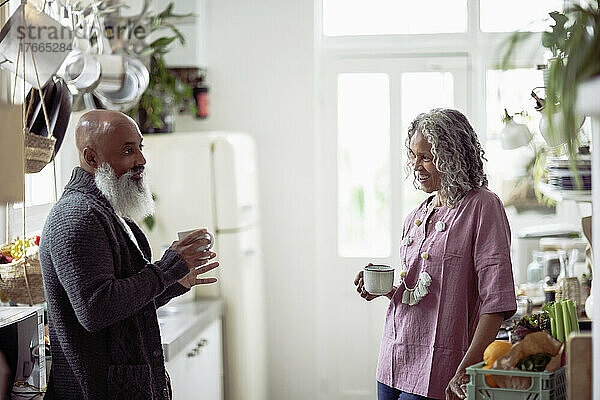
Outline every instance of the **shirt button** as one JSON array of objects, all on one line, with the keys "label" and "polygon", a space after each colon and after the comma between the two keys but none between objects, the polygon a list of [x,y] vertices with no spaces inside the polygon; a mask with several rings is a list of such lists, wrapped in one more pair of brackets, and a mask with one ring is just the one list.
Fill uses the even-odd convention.
[{"label": "shirt button", "polygon": [[160,350],[156,350],[153,352],[153,356],[155,357],[159,357],[161,353]]},{"label": "shirt button", "polygon": [[169,398],[169,392],[167,388],[163,388],[163,394],[165,398]]}]

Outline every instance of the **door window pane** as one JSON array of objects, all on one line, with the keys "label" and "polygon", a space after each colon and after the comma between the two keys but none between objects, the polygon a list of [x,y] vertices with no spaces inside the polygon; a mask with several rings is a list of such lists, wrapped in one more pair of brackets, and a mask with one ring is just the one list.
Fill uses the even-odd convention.
[{"label": "door window pane", "polygon": [[[418,114],[429,111],[433,108],[452,108],[454,104],[454,82],[452,72],[412,72],[402,74],[401,88],[402,145],[401,149],[394,149],[393,153],[402,158],[402,167],[406,162],[406,153],[405,142],[409,125]],[[402,187],[401,204],[403,217],[407,216],[417,205],[429,195],[414,187],[412,172],[407,177],[403,169],[402,174],[403,178]]]},{"label": "door window pane", "polygon": [[467,24],[467,0],[434,0],[412,1],[382,0],[323,0],[323,20],[324,34],[330,36],[359,35],[412,34],[451,33],[465,32]]},{"label": "door window pane", "polygon": [[390,161],[389,157],[390,115],[389,75],[378,73],[346,73],[338,75],[338,161],[338,254],[344,257],[388,257],[390,253],[390,198]]},{"label": "door window pane", "polygon": [[482,32],[510,32],[519,30],[537,32],[543,31],[549,25],[547,20],[551,11],[563,11],[563,0],[529,0],[525,1],[519,0],[480,0],[480,24]]},{"label": "door window pane", "polygon": [[488,139],[496,139],[503,126],[502,118],[504,114],[505,107],[510,115],[523,111],[527,112],[528,116],[524,117],[519,115],[515,116],[515,122],[526,123],[531,131],[536,132],[542,114],[534,110],[535,101],[530,94],[534,88],[544,86],[543,81],[543,75],[542,71],[531,68],[522,68],[524,69],[500,70],[488,70],[486,74],[486,100],[487,134]]}]

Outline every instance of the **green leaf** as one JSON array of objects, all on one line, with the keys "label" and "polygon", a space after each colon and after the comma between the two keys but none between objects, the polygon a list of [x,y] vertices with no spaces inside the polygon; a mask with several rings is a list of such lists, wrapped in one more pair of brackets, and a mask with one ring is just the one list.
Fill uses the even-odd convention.
[{"label": "green leaf", "polygon": [[175,36],[171,37],[162,37],[155,40],[150,44],[150,46],[156,49],[160,48],[161,47],[165,47],[171,44],[171,43],[178,37]]},{"label": "green leaf", "polygon": [[561,13],[557,11],[554,11],[549,13],[550,17],[555,21],[555,25],[553,25],[554,29],[558,30],[560,29],[564,30],[564,26],[568,21],[568,17]]},{"label": "green leaf", "polygon": [[185,38],[183,35],[173,24],[169,23],[165,23],[165,26],[168,26],[173,32],[179,40],[180,44],[184,45],[185,43]]},{"label": "green leaf", "polygon": [[152,231],[154,227],[156,222],[154,216],[152,215],[145,217],[142,222],[145,224],[148,229],[148,231]]},{"label": "green leaf", "polygon": [[179,19],[194,16],[194,14],[193,13],[183,14],[176,14],[172,12],[174,5],[172,1],[158,16],[159,18],[164,19],[170,18]]}]

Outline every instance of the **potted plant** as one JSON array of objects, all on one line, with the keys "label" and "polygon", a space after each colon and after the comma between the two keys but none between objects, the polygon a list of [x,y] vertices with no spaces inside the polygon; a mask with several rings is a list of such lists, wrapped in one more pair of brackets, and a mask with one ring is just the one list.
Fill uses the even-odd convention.
[{"label": "potted plant", "polygon": [[[548,141],[554,144],[564,144],[570,159],[574,160],[577,152],[579,130],[581,126],[581,119],[577,116],[575,111],[578,87],[582,83],[600,74],[600,19],[600,0],[596,0],[583,6],[576,4],[568,6],[563,13],[555,11],[549,14],[553,23],[546,32],[542,32],[541,45],[552,53],[552,58],[548,61],[547,70],[545,74],[545,90],[546,96],[542,112],[546,121],[547,127]],[[507,69],[515,49],[523,40],[529,37],[530,33],[516,32],[508,39],[508,45],[503,58],[503,67]]]},{"label": "potted plant", "polygon": [[[164,57],[169,51],[171,45],[176,41],[181,45],[185,45],[185,38],[174,24],[178,20],[194,15],[192,14],[173,14],[174,3],[170,3],[162,12],[155,12],[149,11],[149,1],[145,1],[141,14],[128,23],[129,38],[134,39],[132,34],[142,26],[145,36],[137,41],[133,40],[129,46],[129,52],[133,52],[149,65],[150,82],[147,89],[142,96],[138,104],[127,113],[137,121],[143,133],[153,133],[172,132],[175,107],[184,107],[191,109],[189,101],[192,97],[193,89],[168,71]],[[148,43],[149,37],[154,39]]]}]

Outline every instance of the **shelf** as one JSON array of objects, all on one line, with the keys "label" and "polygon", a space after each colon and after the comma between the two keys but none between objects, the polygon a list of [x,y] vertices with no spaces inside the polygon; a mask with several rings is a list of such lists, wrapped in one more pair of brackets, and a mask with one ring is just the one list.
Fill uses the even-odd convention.
[{"label": "shelf", "polygon": [[547,183],[539,182],[537,186],[540,192],[549,198],[558,202],[569,200],[579,202],[592,202],[592,192],[590,191],[564,190],[560,190],[555,188]]},{"label": "shelf", "polygon": [[580,85],[578,89],[577,108],[579,112],[583,115],[598,117],[600,116],[600,75]]}]

